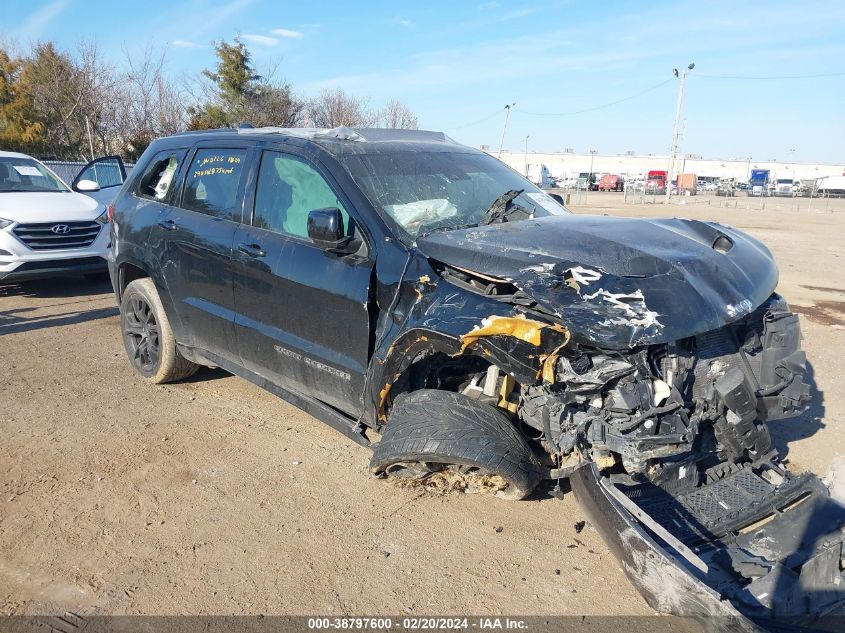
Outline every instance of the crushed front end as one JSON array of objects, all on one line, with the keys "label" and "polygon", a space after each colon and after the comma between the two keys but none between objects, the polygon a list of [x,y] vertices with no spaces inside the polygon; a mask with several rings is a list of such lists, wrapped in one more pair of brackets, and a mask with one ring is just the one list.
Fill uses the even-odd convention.
[{"label": "crushed front end", "polygon": [[736,626],[739,615],[759,621],[788,618],[796,624],[827,615],[834,627],[843,623],[845,594],[845,508],[830,499],[827,489],[814,475],[793,475],[778,462],[765,422],[799,415],[809,402],[810,388],[804,381],[806,358],[801,350],[799,321],[780,297],[774,295],[745,318],[712,332],[670,343],[647,346],[622,353],[580,348],[561,355],[556,362],[556,383],[525,387],[519,417],[544,438],[542,444],[556,462],[559,474],[571,474],[573,487],[594,523],[619,556],[628,575],[656,609],[685,615],[725,617],[725,628]]},{"label": "crushed front end", "polygon": [[[729,629],[738,621],[845,615],[845,510],[813,474],[793,474],[779,461],[765,423],[799,415],[809,405],[810,393],[798,319],[775,291],[778,274],[772,255],[759,241],[728,227],[699,221],[569,216],[438,233],[418,242],[433,265],[431,286],[421,290],[406,326],[425,329],[426,346],[442,331],[441,362],[421,367],[419,385],[456,389],[506,411],[549,459],[549,479],[570,478],[573,490],[633,581],[656,610],[683,615],[725,617]],[[421,347],[411,347],[409,354],[427,354]],[[450,347],[448,337],[457,334],[459,343]],[[396,373],[400,383],[414,372]]]}]

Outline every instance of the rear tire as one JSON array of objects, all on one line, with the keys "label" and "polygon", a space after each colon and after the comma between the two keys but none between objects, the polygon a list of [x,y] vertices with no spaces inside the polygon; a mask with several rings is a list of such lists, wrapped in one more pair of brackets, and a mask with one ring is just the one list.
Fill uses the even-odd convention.
[{"label": "rear tire", "polygon": [[124,291],[120,307],[122,336],[125,348],[130,361],[137,373],[156,384],[177,381],[193,375],[200,366],[184,358],[177,349],[174,335],[161,303],[159,295],[152,280],[148,278],[141,278],[131,282]]},{"label": "rear tire", "polygon": [[391,478],[403,478],[424,482],[438,472],[457,477],[469,475],[485,478],[501,478],[503,484],[496,487],[495,496],[508,500],[519,500],[529,495],[541,480],[542,465],[526,440],[503,412],[458,393],[427,389],[401,395],[396,399],[380,443],[375,447],[370,466],[373,473]]}]

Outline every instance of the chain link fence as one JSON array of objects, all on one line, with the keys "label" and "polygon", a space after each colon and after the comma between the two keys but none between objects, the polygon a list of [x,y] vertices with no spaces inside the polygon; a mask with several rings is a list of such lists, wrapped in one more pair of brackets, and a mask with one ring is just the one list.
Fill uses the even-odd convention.
[{"label": "chain link fence", "polygon": [[[68,161],[42,160],[41,162],[50,169],[64,181],[69,184],[75,179],[87,164],[87,161]],[[128,175],[135,163],[124,163]]]},{"label": "chain link fence", "polygon": [[[845,211],[845,200],[842,196],[822,194],[812,191],[792,196],[767,195],[763,196],[749,195],[747,191],[736,188],[718,188],[706,184],[700,187],[691,188],[679,194],[673,190],[669,198],[669,205],[677,206],[705,207],[762,211],[767,209],[788,210],[798,212],[824,212]],[[647,205],[664,205],[667,201],[665,189],[658,190],[646,188],[647,174],[624,174],[625,184],[623,191],[598,191],[587,189],[577,182],[559,181],[559,186],[549,189],[549,193],[555,193],[561,196],[567,205],[574,207],[602,207],[628,205],[634,206]]]}]

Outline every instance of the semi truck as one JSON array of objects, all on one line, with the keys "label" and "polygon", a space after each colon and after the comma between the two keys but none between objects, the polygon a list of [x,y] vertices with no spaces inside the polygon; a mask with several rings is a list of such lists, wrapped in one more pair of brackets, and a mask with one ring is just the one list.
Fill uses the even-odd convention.
[{"label": "semi truck", "polygon": [[748,196],[766,196],[768,193],[768,186],[770,174],[770,170],[766,169],[755,169],[751,171],[751,175],[749,181]]},{"label": "semi truck", "polygon": [[666,193],[668,174],[666,170],[652,170],[648,172],[645,187],[645,192],[653,194],[661,195]]},{"label": "semi truck", "polygon": [[775,182],[773,195],[783,197],[794,197],[797,192],[797,183],[791,178],[778,178]]}]

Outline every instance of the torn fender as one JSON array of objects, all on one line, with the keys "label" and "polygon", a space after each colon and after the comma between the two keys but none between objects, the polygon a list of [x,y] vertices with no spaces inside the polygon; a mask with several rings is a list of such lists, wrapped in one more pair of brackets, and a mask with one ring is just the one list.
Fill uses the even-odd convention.
[{"label": "torn fender", "polygon": [[413,300],[413,305],[405,309],[407,315],[396,338],[383,350],[377,350],[372,367],[371,394],[375,418],[383,421],[386,401],[391,394],[392,386],[412,363],[439,352],[452,357],[469,354],[485,358],[522,384],[533,384],[544,376],[553,374],[552,367],[557,355],[570,339],[568,330],[560,324],[536,320],[511,307],[511,314],[504,314],[509,307],[490,298],[458,290],[446,282],[431,283],[427,280],[415,286],[419,292]]}]

